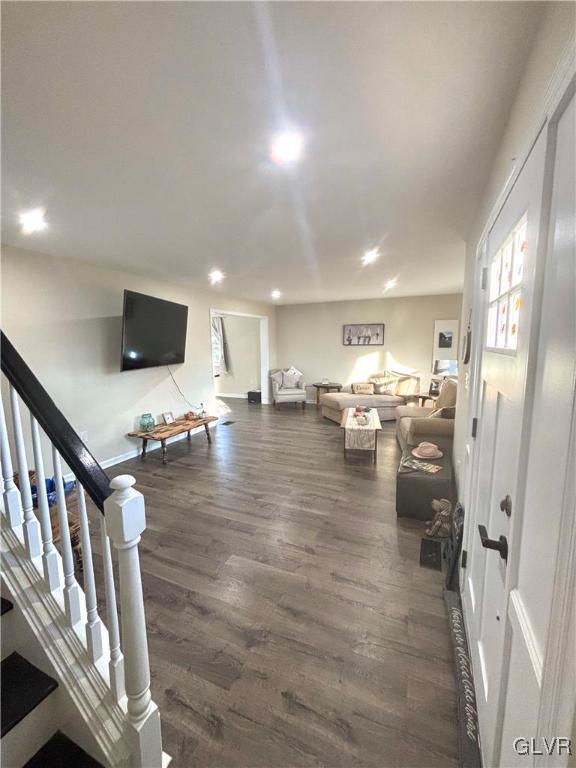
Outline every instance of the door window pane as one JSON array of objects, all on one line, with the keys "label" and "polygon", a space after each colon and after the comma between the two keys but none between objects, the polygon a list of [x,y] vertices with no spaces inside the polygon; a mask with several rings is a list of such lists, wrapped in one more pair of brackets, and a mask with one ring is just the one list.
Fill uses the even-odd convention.
[{"label": "door window pane", "polygon": [[492,259],[490,267],[490,278],[486,344],[495,349],[514,351],[517,349],[517,344],[521,307],[521,284],[527,247],[527,218],[526,213],[511,231]]},{"label": "door window pane", "polygon": [[517,291],[510,295],[508,313],[508,339],[507,344],[508,348],[515,350],[517,348],[518,326],[521,304],[521,291]]},{"label": "door window pane", "polygon": [[490,286],[490,292],[489,299],[491,302],[499,296],[500,292],[500,283],[501,261],[501,253],[499,252],[493,260],[491,269]]},{"label": "door window pane", "polygon": [[498,301],[498,321],[496,341],[496,346],[500,348],[506,348],[507,330],[508,302],[508,298]]}]

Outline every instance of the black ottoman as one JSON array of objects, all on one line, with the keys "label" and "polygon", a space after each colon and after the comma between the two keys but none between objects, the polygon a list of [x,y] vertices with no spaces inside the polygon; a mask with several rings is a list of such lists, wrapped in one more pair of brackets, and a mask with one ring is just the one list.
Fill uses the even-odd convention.
[{"label": "black ottoman", "polygon": [[451,450],[442,445],[441,449],[444,453],[443,458],[433,460],[429,463],[441,465],[442,469],[435,474],[429,474],[403,466],[403,460],[407,458],[414,458],[411,453],[412,447],[408,447],[404,450],[397,474],[396,499],[396,509],[398,517],[407,517],[420,520],[430,520],[435,516],[431,508],[431,503],[433,499],[447,498],[454,504],[454,489]]}]

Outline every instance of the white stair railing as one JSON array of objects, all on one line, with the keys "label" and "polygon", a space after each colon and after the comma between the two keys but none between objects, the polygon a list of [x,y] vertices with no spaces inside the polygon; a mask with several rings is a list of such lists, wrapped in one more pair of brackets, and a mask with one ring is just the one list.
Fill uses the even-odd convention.
[{"label": "white stair railing", "polygon": [[[103,503],[105,513],[95,512],[100,517],[96,540],[91,541],[91,528],[84,488],[76,476],[75,483],[77,513],[73,510],[72,497],[66,495],[61,456],[55,445],[51,444],[57,515],[51,513],[42,445],[47,438],[32,413],[23,413],[30,420],[34,475],[31,480],[18,393],[10,387],[13,433],[8,433],[3,405],[0,398],[0,445],[3,486],[2,565],[6,581],[9,586],[11,569],[23,564],[22,572],[35,567],[42,588],[41,601],[50,601],[51,611],[56,603],[63,607],[61,620],[82,641],[85,665],[90,665],[111,699],[105,715],[119,718],[120,745],[108,744],[108,764],[152,768],[167,765],[167,756],[163,755],[159,711],[151,696],[149,659],[138,544],[146,526],[144,496],[134,489],[135,478],[122,474],[110,482],[111,494]],[[84,591],[77,581],[79,566],[75,560],[70,535],[70,523],[79,530]],[[116,550],[122,632],[120,637],[111,542]],[[36,627],[51,612],[36,609],[32,624]],[[107,629],[98,614],[98,595],[106,607]],[[93,711],[84,720],[90,729],[99,726]],[[54,637],[46,625],[46,648],[49,652]],[[94,568],[93,542],[101,561],[99,569]],[[18,476],[14,476],[12,454],[17,458]],[[33,504],[32,482],[36,487],[36,511]]]}]

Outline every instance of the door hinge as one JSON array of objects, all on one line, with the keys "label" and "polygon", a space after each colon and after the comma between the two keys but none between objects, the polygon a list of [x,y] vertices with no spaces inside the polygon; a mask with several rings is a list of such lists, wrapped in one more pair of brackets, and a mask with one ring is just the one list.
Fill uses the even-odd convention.
[{"label": "door hinge", "polygon": [[475,417],[472,420],[472,427],[471,434],[472,438],[476,438],[477,434],[478,424],[478,419],[479,418]]},{"label": "door hinge", "polygon": [[466,568],[467,566],[467,552],[466,550],[462,550],[461,562],[461,566],[462,568]]},{"label": "door hinge", "polygon": [[482,270],[481,286],[482,290],[486,290],[486,289],[488,285],[488,267],[484,267]]}]

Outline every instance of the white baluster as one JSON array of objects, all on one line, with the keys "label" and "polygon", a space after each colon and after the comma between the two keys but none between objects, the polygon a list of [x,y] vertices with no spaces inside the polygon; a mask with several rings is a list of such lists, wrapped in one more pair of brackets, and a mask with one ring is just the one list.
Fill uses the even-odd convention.
[{"label": "white baluster", "polygon": [[0,454],[3,482],[3,495],[4,511],[11,528],[16,528],[22,525],[22,509],[20,493],[14,482],[14,474],[7,431],[3,404],[0,397]]},{"label": "white baluster", "polygon": [[36,419],[31,415],[31,426],[38,504],[38,508],[42,539],[43,547],[42,559],[45,579],[51,592],[60,586],[60,577],[58,567],[58,557],[53,541],[51,521],[45,482],[45,476],[39,430]]},{"label": "white baluster", "polygon": [[124,659],[120,646],[120,638],[116,598],[110,542],[106,530],[106,520],[102,514],[100,527],[106,601],[110,651],[110,658],[109,667],[111,688],[117,702],[125,696]]},{"label": "white baluster", "polygon": [[96,662],[103,654],[102,638],[102,626],[98,613],[92,554],[89,525],[85,499],[84,489],[76,478],[76,489],[78,504],[83,564],[84,582],[84,587],[86,598],[87,619],[86,626],[86,637],[89,655],[92,661]]},{"label": "white baluster", "polygon": [[58,516],[64,574],[64,595],[66,614],[71,625],[77,624],[81,617],[81,599],[80,590],[74,574],[74,562],[65,497],[60,456],[56,448],[52,445],[52,453],[57,502]]},{"label": "white baluster", "polygon": [[114,492],[104,503],[107,531],[118,553],[122,633],[122,642],[125,658],[125,678],[128,714],[128,733],[131,740],[134,765],[150,768],[160,768],[162,761],[162,750],[159,713],[157,706],[151,699],[148,649],[143,595],[139,562],[138,544],[146,525],[143,495],[132,488],[136,480],[130,475],[122,475],[113,479],[110,485]]},{"label": "white baluster", "polygon": [[33,502],[28,472],[28,467],[21,420],[18,396],[13,386],[10,386],[10,392],[12,416],[17,457],[18,469],[20,480],[20,488],[24,519],[23,526],[26,550],[29,557],[34,558],[41,554],[40,526],[33,512]]}]

